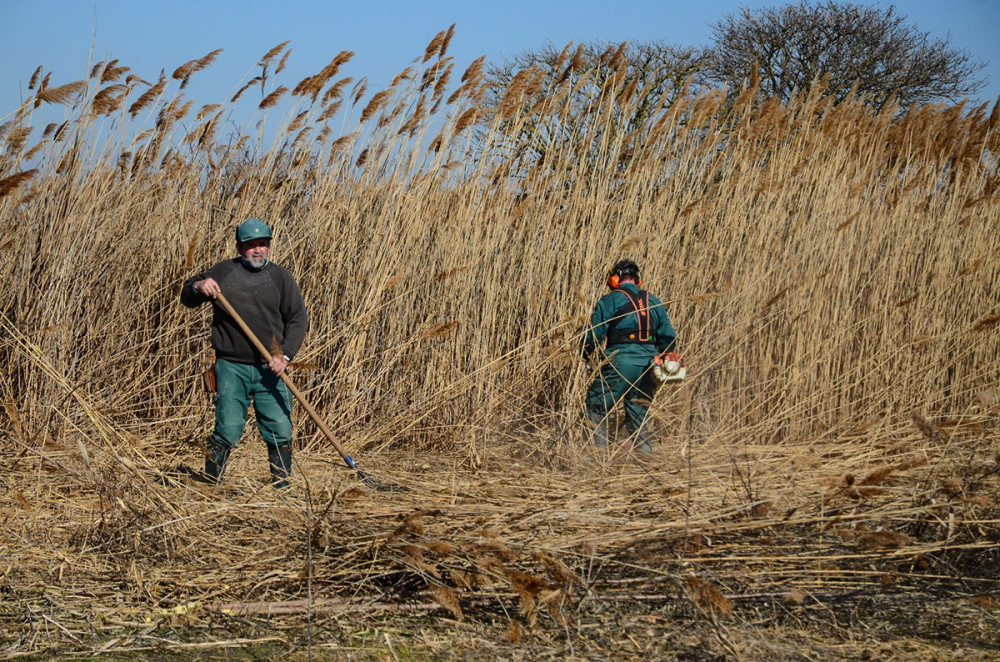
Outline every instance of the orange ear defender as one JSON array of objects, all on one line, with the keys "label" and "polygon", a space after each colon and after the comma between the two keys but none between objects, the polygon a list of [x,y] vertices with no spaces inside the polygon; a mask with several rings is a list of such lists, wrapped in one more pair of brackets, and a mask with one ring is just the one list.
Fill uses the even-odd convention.
[{"label": "orange ear defender", "polygon": [[[607,284],[610,289],[618,289],[620,282],[620,278],[618,274],[609,273],[607,280]],[[637,284],[640,288],[642,285],[642,280],[640,277],[637,281]]]},{"label": "orange ear defender", "polygon": [[619,288],[622,276],[629,275],[635,278],[639,287],[642,287],[642,280],[640,275],[638,266],[630,260],[621,260],[608,270],[606,281],[609,288],[613,290]]}]

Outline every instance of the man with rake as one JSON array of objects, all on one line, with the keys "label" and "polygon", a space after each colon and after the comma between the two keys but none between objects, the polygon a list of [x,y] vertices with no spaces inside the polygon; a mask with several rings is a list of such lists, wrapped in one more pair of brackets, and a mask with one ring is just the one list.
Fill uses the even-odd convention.
[{"label": "man with rake", "polygon": [[258,429],[267,446],[272,481],[276,488],[287,488],[292,465],[292,393],[280,377],[303,342],[308,326],[307,312],[300,289],[291,273],[268,260],[272,234],[270,227],[261,220],[249,218],[236,228],[237,257],[223,261],[187,280],[182,287],[180,299],[185,306],[194,308],[222,294],[259,339],[271,340],[273,357],[268,363],[233,318],[219,306],[213,307],[212,344],[216,357],[214,373],[216,379],[215,408],[215,426],[206,451],[205,475],[208,482],[217,483],[221,480],[231,451],[238,446],[245,428],[250,402],[253,401]]},{"label": "man with rake", "polygon": [[[658,358],[667,355],[671,360],[681,358],[672,354],[676,344],[676,333],[660,300],[642,289],[639,268],[635,262],[625,259],[618,261],[607,273],[607,284],[611,291],[598,300],[591,317],[591,324],[583,339],[583,354],[589,365],[592,359],[610,359],[603,363],[586,396],[587,418],[594,424],[593,441],[595,446],[603,448],[608,446],[607,416],[617,402],[624,400],[626,428],[635,437],[633,447],[637,453],[647,454],[652,452],[651,436],[643,424],[657,386],[652,370]],[[602,343],[606,344],[602,356],[595,355]]]}]

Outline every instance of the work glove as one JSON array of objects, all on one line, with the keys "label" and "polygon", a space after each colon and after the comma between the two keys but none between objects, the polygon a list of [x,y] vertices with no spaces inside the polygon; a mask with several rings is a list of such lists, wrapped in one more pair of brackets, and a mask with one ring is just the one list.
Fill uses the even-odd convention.
[{"label": "work glove", "polygon": [[685,360],[682,354],[675,352],[669,352],[655,356],[653,361],[654,365],[663,366],[673,363],[677,365],[674,367],[684,367],[686,364]]}]

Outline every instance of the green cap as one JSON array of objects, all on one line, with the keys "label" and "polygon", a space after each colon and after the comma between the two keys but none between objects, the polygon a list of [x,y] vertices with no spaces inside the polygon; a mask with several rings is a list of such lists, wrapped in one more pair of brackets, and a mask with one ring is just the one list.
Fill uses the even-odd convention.
[{"label": "green cap", "polygon": [[248,219],[241,223],[236,230],[236,241],[240,243],[257,239],[272,239],[272,232],[268,225],[259,219]]}]

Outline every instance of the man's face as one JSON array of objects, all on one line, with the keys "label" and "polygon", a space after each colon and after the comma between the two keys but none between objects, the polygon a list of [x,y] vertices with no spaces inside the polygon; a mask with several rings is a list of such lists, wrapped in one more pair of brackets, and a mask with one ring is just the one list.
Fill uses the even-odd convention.
[{"label": "man's face", "polygon": [[256,269],[262,268],[267,260],[270,244],[270,239],[255,239],[249,241],[238,243],[237,248],[240,256]]}]

